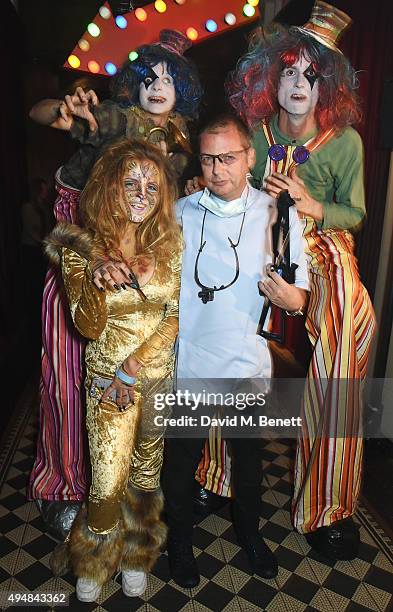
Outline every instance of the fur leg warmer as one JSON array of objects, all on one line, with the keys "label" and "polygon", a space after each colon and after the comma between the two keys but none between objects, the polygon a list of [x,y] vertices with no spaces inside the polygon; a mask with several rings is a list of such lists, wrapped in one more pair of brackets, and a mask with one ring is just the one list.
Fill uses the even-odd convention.
[{"label": "fur leg warmer", "polygon": [[68,537],[67,540],[57,545],[50,557],[49,562],[50,567],[54,576],[61,576],[65,574],[71,570],[71,565],[68,544]]},{"label": "fur leg warmer", "polygon": [[77,517],[73,525],[70,535],[68,546],[70,561],[74,574],[78,577],[94,580],[97,584],[101,585],[107,582],[119,568],[121,559],[123,544],[120,525],[108,534],[95,534],[88,529],[86,508],[82,508]]},{"label": "fur leg warmer", "polygon": [[138,571],[150,572],[155,563],[166,540],[167,530],[166,526],[160,518],[163,507],[163,496],[160,489],[148,492],[129,487],[126,496],[125,500],[122,504],[123,524],[123,537],[124,543],[123,548],[122,569],[132,569]]}]

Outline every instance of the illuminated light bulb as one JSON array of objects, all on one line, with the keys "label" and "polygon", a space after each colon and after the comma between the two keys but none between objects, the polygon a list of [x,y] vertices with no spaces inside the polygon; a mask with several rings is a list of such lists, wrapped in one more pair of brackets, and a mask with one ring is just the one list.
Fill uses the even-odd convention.
[{"label": "illuminated light bulb", "polygon": [[105,6],[101,6],[99,10],[99,12],[100,16],[104,19],[109,19],[111,16],[111,11]]},{"label": "illuminated light bulb", "polygon": [[146,21],[147,17],[147,15],[146,11],[142,8],[137,8],[135,11],[135,17],[140,21]]},{"label": "illuminated light bulb", "polygon": [[118,16],[115,18],[115,22],[117,26],[121,29],[123,29],[127,28],[128,23],[125,17],[123,16]]},{"label": "illuminated light bulb", "polygon": [[187,0],[175,0],[175,2],[179,5],[184,5],[186,1]]},{"label": "illuminated light bulb", "polygon": [[166,3],[162,0],[156,0],[154,5],[156,10],[160,13],[164,13],[167,9]]},{"label": "illuminated light bulb", "polygon": [[87,29],[89,33],[92,37],[98,37],[100,34],[100,29],[96,24],[92,23],[90,23],[87,27]]},{"label": "illuminated light bulb", "polygon": [[186,35],[189,39],[193,41],[197,39],[198,37],[198,32],[195,28],[191,27],[188,27],[186,31]]},{"label": "illuminated light bulb", "polygon": [[81,63],[79,58],[75,55],[70,55],[67,60],[70,66],[75,69],[79,68]]},{"label": "illuminated light bulb", "polygon": [[251,17],[255,15],[255,8],[250,4],[248,3],[244,5],[243,10],[244,15],[248,17]]},{"label": "illuminated light bulb", "polygon": [[206,30],[211,33],[216,31],[218,27],[216,22],[212,19],[210,19],[206,21],[205,26]]},{"label": "illuminated light bulb", "polygon": [[84,52],[86,52],[90,49],[90,45],[88,41],[85,39],[80,39],[78,43],[79,48]]},{"label": "illuminated light bulb", "polygon": [[227,13],[224,19],[226,24],[231,26],[235,24],[236,22],[236,16],[232,13]]},{"label": "illuminated light bulb", "polygon": [[135,51],[131,51],[128,56],[130,61],[132,62],[136,60],[139,56],[139,54]]},{"label": "illuminated light bulb", "polygon": [[105,70],[108,74],[112,76],[112,75],[116,74],[117,70],[116,66],[111,62],[107,62],[105,65]]},{"label": "illuminated light bulb", "polygon": [[259,0],[248,0],[248,4],[249,4],[253,7],[254,7],[258,6],[259,2]]},{"label": "illuminated light bulb", "polygon": [[100,70],[100,66],[96,61],[92,60],[91,59],[88,63],[88,68],[90,72],[94,73],[98,73]]}]

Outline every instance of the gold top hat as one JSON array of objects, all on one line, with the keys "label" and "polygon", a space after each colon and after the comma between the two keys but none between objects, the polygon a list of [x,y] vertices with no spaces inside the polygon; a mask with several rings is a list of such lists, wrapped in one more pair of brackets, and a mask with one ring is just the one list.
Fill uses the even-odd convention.
[{"label": "gold top hat", "polygon": [[352,20],[347,14],[333,6],[321,0],[316,0],[309,21],[302,27],[295,28],[312,37],[325,46],[334,51],[341,52],[337,46],[337,42],[347,27],[351,24]]}]

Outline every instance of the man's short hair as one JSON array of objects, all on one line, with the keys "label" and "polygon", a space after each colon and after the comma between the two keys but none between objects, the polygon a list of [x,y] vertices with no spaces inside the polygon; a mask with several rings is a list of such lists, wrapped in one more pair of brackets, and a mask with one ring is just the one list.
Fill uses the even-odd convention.
[{"label": "man's short hair", "polygon": [[199,134],[199,145],[201,140],[202,135],[207,133],[212,134],[216,134],[227,128],[233,126],[238,131],[244,146],[248,147],[251,146],[251,132],[242,120],[234,114],[226,113],[211,119],[204,125]]}]

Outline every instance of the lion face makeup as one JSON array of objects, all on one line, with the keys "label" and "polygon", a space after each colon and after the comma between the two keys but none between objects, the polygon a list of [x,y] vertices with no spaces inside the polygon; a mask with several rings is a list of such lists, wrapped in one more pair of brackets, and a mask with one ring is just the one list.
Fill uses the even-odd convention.
[{"label": "lion face makeup", "polygon": [[159,182],[159,171],[155,164],[148,160],[140,161],[136,160],[129,163],[124,176],[125,205],[129,219],[134,222],[138,223],[142,222],[151,211],[158,205],[160,189]]}]

